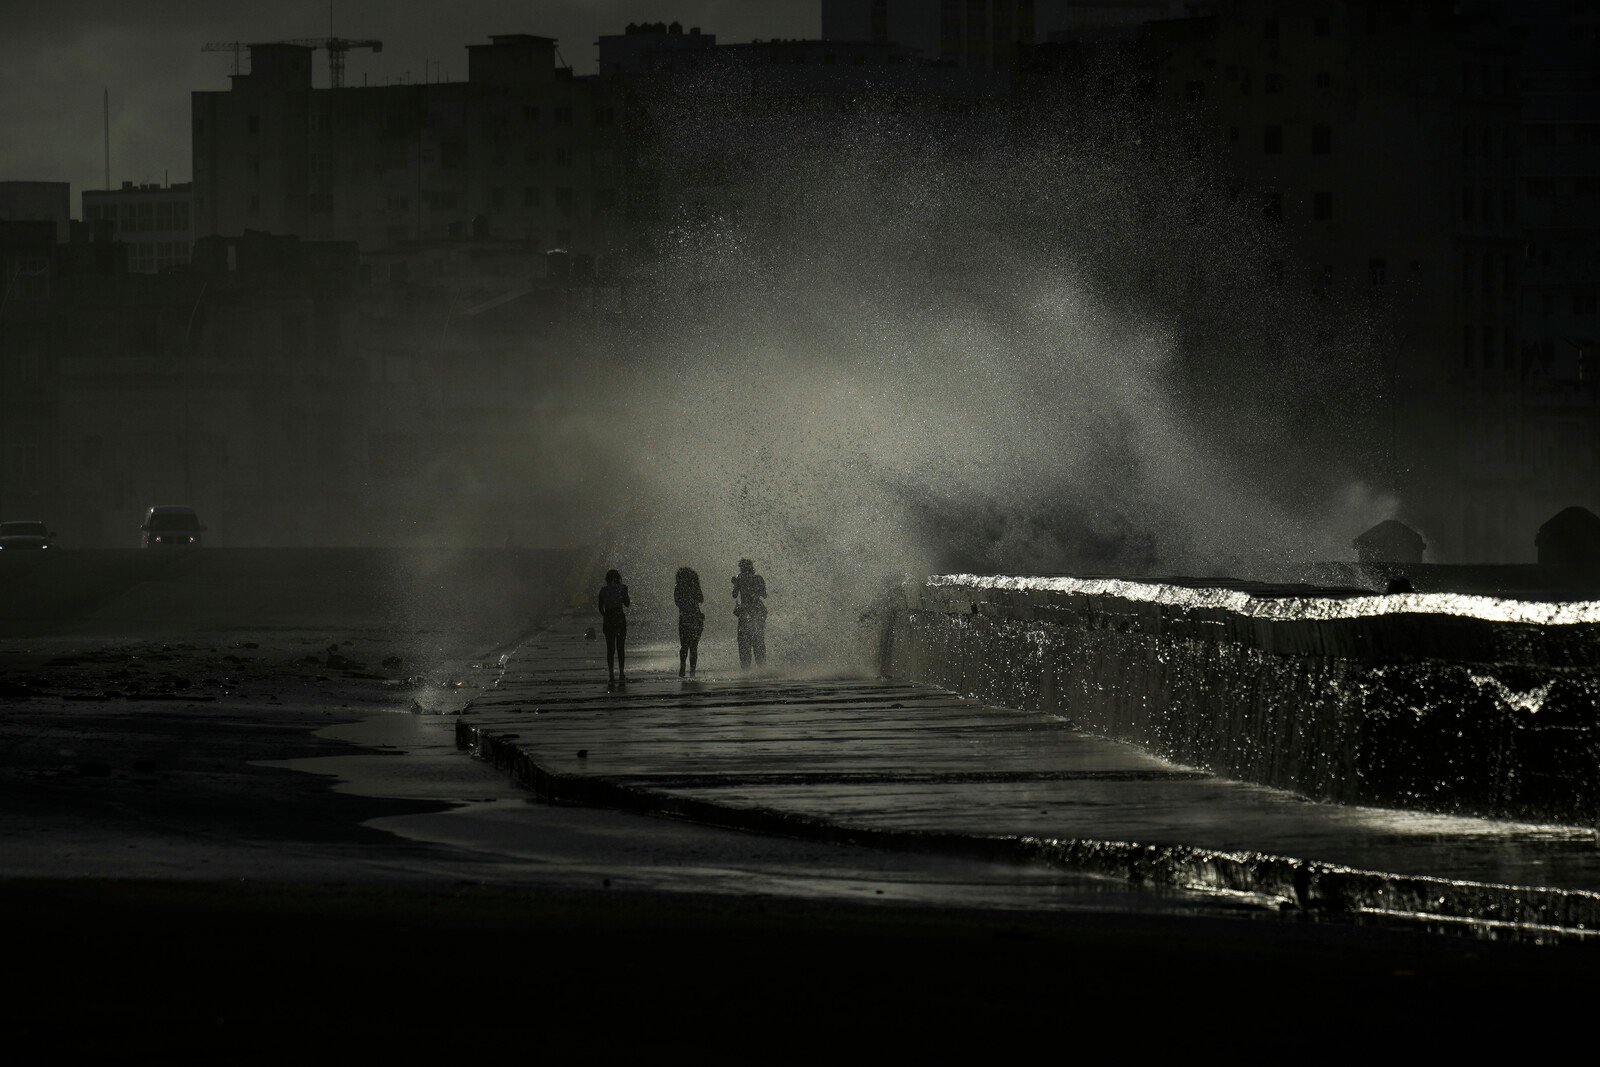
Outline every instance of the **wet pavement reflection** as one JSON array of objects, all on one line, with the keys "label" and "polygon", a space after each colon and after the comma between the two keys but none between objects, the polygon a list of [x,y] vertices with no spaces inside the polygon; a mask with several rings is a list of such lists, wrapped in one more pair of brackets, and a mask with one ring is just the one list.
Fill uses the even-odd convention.
[{"label": "wet pavement reflection", "polygon": [[1600,908],[1600,851],[1592,828],[1533,824],[1318,803],[1282,791],[1224,779],[1160,760],[1134,747],[1083,734],[1049,715],[985,706],[933,688],[850,677],[793,679],[712,671],[691,687],[680,682],[668,643],[637,645],[633,686],[608,694],[579,627],[569,619],[529,642],[510,662],[497,687],[477,699],[461,718],[461,736],[543,794],[838,842],[851,836],[885,847],[1010,858],[1085,874],[1343,914],[1435,914],[1444,920],[1592,929]]}]

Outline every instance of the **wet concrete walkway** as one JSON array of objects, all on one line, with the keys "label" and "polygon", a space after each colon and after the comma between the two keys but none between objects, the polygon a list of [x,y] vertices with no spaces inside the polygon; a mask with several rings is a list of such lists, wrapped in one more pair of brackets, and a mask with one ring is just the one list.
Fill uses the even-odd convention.
[{"label": "wet concrete walkway", "polygon": [[1528,825],[1319,803],[1164,762],[1131,746],[1075,732],[1051,717],[978,704],[937,689],[848,677],[752,676],[716,669],[687,684],[676,676],[676,646],[649,645],[633,650],[632,684],[620,693],[605,692],[603,645],[583,639],[584,620],[565,618],[527,643],[509,663],[498,688],[476,701],[459,720],[457,742],[498,763],[545,797],[678,816],[759,831],[893,848],[936,850],[1029,862],[1321,911],[1423,915],[1441,919],[1593,931],[1600,922],[1600,851],[1593,828]]}]

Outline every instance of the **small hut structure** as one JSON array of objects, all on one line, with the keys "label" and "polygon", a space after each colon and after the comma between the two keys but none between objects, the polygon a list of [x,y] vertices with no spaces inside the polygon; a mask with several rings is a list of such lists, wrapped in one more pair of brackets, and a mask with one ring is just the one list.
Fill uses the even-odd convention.
[{"label": "small hut structure", "polygon": [[1358,562],[1365,564],[1421,564],[1426,548],[1426,543],[1416,531],[1398,520],[1390,519],[1376,525],[1357,537],[1353,542],[1358,554]]},{"label": "small hut structure", "polygon": [[1593,573],[1600,572],[1600,516],[1582,506],[1572,506],[1564,509],[1541,525],[1535,537],[1538,564],[1543,567],[1574,572]]}]

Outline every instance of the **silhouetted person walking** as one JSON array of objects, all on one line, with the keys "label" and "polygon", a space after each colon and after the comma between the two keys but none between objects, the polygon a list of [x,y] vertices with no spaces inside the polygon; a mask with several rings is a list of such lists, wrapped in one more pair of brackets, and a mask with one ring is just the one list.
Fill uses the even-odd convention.
[{"label": "silhouetted person walking", "polygon": [[627,630],[627,618],[626,609],[632,605],[626,585],[622,584],[620,572],[613,568],[606,573],[606,583],[598,593],[598,607],[602,617],[606,645],[608,676],[608,690],[627,685],[625,669],[625,646]]},{"label": "silhouetted person walking", "polygon": [[696,571],[688,567],[680,567],[676,573],[674,597],[679,614],[680,660],[679,677],[684,677],[686,672],[693,677],[697,666],[698,644],[703,633],[705,616],[700,607],[704,599],[700,580]]},{"label": "silhouetted person walking", "polygon": [[765,643],[766,604],[767,590],[764,580],[755,570],[752,560],[742,559],[738,563],[739,573],[732,579],[737,621],[738,645],[741,667],[747,669],[754,663],[759,666],[764,664],[766,652]]}]

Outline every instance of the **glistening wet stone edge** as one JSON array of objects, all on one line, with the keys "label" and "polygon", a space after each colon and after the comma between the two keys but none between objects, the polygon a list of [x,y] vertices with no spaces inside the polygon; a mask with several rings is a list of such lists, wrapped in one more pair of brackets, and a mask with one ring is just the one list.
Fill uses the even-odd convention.
[{"label": "glistening wet stone edge", "polygon": [[456,745],[507,773],[541,799],[679,818],[729,829],[895,851],[928,852],[994,862],[1044,863],[1060,869],[1125,881],[1128,885],[1175,887],[1235,897],[1251,896],[1262,904],[1333,917],[1381,916],[1401,919],[1467,923],[1480,927],[1534,930],[1566,938],[1592,938],[1600,928],[1600,892],[1495,884],[1361,870],[1285,856],[1126,841],[962,834],[856,827],[801,813],[728,805],[596,776],[555,772],[538,764],[512,735],[492,733],[460,718],[456,725]]},{"label": "glistening wet stone edge", "polygon": [[[892,679],[935,686],[991,705],[1060,715],[1085,732],[1131,744],[1168,760],[1322,801],[1593,828],[1600,823],[1600,623],[1534,624],[1410,610],[1340,619],[1264,614],[1270,598],[1219,590],[1117,580],[937,578],[906,583],[880,606],[879,670]],[[1366,601],[1410,601],[1418,597],[1361,597]],[[1256,614],[1234,610],[1241,596]],[[1342,602],[1299,598],[1293,604]]]}]

